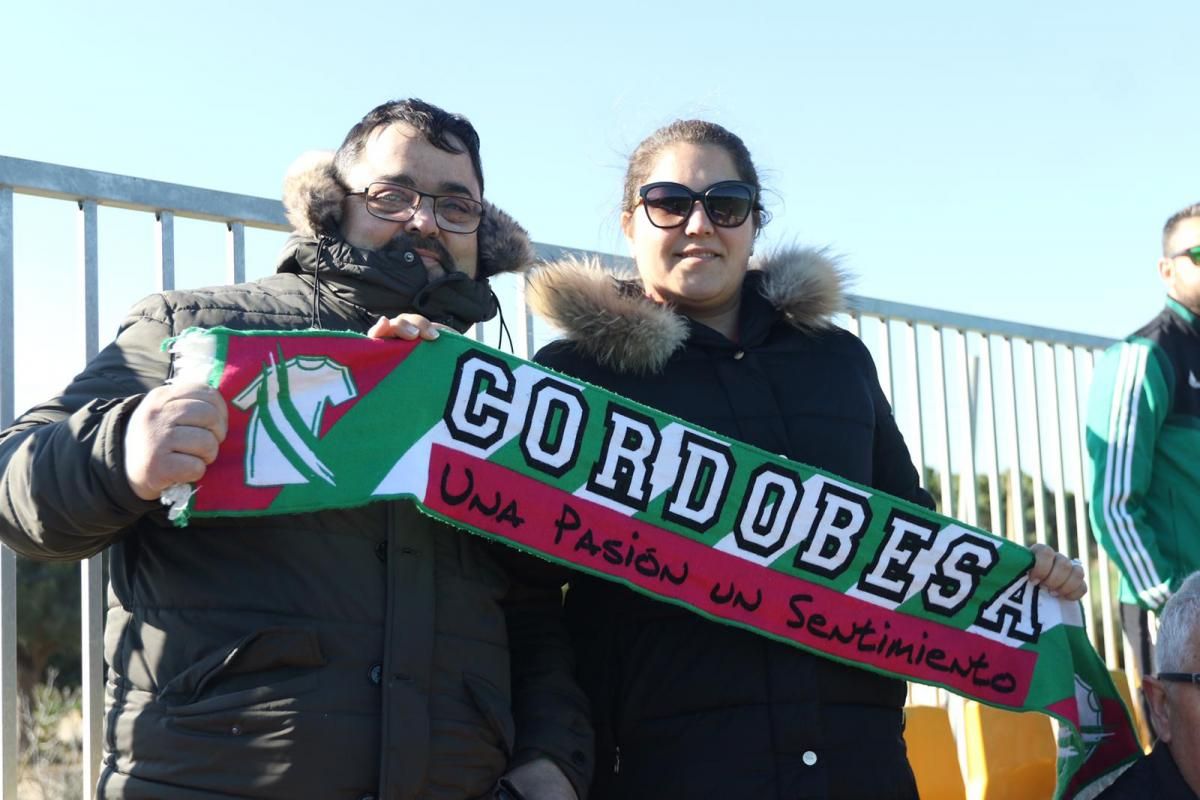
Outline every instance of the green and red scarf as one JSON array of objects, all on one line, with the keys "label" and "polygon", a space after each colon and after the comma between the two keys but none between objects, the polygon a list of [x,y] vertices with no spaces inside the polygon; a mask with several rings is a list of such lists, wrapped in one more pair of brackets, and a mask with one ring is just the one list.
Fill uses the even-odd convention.
[{"label": "green and red scarf", "polygon": [[1140,753],[1126,709],[1083,629],[1081,605],[1052,598],[1025,579],[1033,558],[1028,549],[902,500],[718,435],[447,331],[434,342],[369,339],[355,334],[320,332],[242,332],[190,330],[172,341],[177,380],[199,380],[218,388],[229,404],[229,431],[221,452],[193,493],[183,492],[173,512],[181,525],[190,517],[288,514],[405,498],[447,523],[802,649],[879,673],[929,684],[1000,708],[1046,712],[1060,721],[1057,798],[1068,798]]}]

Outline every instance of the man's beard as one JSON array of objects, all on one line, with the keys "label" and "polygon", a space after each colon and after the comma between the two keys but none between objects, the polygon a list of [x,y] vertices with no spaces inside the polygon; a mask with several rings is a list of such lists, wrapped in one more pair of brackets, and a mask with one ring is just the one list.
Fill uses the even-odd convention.
[{"label": "man's beard", "polygon": [[[393,236],[383,250],[407,250],[420,249],[427,250],[435,254],[441,266],[442,274],[427,274],[428,280],[432,281],[447,273],[460,271],[453,258],[443,243],[438,238],[418,236],[403,231]],[[428,273],[430,268],[426,267]]]}]

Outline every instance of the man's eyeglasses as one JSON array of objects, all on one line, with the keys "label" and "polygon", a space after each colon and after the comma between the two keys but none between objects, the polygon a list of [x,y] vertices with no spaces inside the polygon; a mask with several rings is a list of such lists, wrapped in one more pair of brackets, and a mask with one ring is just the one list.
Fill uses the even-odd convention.
[{"label": "man's eyeglasses", "polygon": [[484,211],[482,204],[470,198],[453,195],[436,195],[422,192],[407,186],[385,182],[373,182],[363,190],[348,192],[348,196],[362,195],[368,212],[378,218],[390,221],[405,222],[413,218],[424,198],[432,199],[434,217],[439,228],[446,232],[467,234],[475,232],[479,228]]},{"label": "man's eyeglasses", "polygon": [[1192,683],[1200,686],[1200,673],[1191,673],[1166,672],[1159,673],[1155,676],[1158,680],[1172,682]]},{"label": "man's eyeglasses", "polygon": [[666,229],[678,227],[686,222],[696,202],[701,202],[710,221],[717,227],[732,228],[740,226],[753,211],[757,193],[756,188],[751,184],[739,181],[722,181],[712,185],[701,192],[693,192],[690,188],[674,182],[657,182],[644,185],[639,189],[638,193],[648,219],[655,227]]},{"label": "man's eyeglasses", "polygon": [[1200,246],[1196,246],[1182,251],[1170,256],[1171,258],[1184,257],[1188,257],[1195,265],[1200,266]]}]

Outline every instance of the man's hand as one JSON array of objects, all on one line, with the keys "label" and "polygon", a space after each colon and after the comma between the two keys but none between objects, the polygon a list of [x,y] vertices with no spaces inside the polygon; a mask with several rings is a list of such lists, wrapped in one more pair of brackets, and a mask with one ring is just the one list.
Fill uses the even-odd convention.
[{"label": "man's hand", "polygon": [[1029,548],[1036,559],[1027,576],[1031,584],[1038,585],[1052,596],[1068,600],[1077,600],[1083,597],[1087,590],[1086,582],[1083,568],[1080,563],[1072,560],[1045,544],[1037,543]]},{"label": "man's hand", "polygon": [[512,769],[505,777],[526,800],[578,800],[578,796],[569,780],[557,765],[549,758],[541,757]]},{"label": "man's hand", "polygon": [[447,327],[433,322],[421,315],[413,313],[404,313],[391,318],[382,317],[368,330],[367,336],[374,338],[396,338],[410,340],[419,338],[427,340],[434,340],[438,338],[440,329],[448,329]]},{"label": "man's hand", "polygon": [[143,500],[156,500],[168,486],[179,483],[190,483],[199,480],[216,457],[220,444],[227,434],[228,414],[225,400],[216,390],[202,384],[171,384],[154,388],[143,399],[130,418],[124,440],[126,478],[136,495]]}]

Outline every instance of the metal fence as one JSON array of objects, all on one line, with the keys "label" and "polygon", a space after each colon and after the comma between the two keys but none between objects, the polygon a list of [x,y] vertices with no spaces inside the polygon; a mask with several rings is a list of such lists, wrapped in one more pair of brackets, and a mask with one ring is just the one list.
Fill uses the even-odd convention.
[{"label": "metal fence", "polygon": [[[1020,542],[1045,541],[1092,566],[1092,602],[1085,604],[1088,634],[1111,668],[1122,659],[1111,566],[1091,541],[1084,488],[1085,456],[1080,415],[1095,356],[1110,343],[1109,339],[855,296],[852,311],[842,322],[873,350],[881,380],[916,463],[944,512]],[[283,231],[290,229],[278,201],[0,156],[0,428],[13,421],[18,376],[13,355],[20,336],[35,334],[15,327],[14,243],[22,232],[14,229],[14,197],[28,195],[55,199],[75,206],[77,275],[82,284],[83,356],[91,359],[100,345],[99,207],[125,209],[153,216],[155,289],[174,289],[177,272],[176,219],[202,220],[224,228],[226,281],[246,279],[246,230]],[[100,768],[104,681],[102,657],[103,596],[101,555],[81,563],[84,741],[84,797],[90,796]],[[5,798],[17,796],[16,561],[12,551],[0,545],[0,791]],[[513,279],[501,294],[519,355],[527,355],[550,332],[541,330],[524,309],[524,283]],[[537,244],[538,255],[545,259],[576,250]],[[628,266],[628,260],[601,255],[607,263]],[[485,338],[485,326],[477,326],[476,337]]]}]

